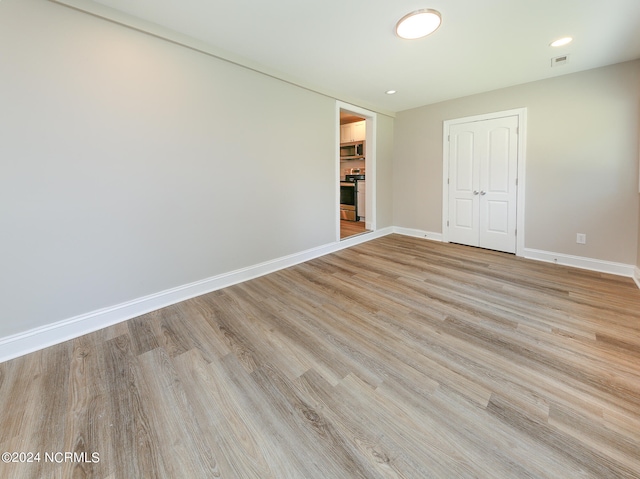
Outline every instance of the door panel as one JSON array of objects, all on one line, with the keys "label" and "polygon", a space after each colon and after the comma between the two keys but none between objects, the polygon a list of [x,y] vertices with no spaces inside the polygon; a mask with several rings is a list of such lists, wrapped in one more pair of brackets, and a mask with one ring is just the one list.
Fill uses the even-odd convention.
[{"label": "door panel", "polygon": [[488,154],[481,164],[481,195],[479,243],[482,247],[511,253],[515,253],[516,245],[516,215],[517,187],[516,183],[517,173],[517,133],[518,121],[517,117],[508,117],[481,122],[488,142]]},{"label": "door panel", "polygon": [[517,138],[518,116],[452,125],[449,130],[449,241],[514,253],[516,245],[517,155]]},{"label": "door panel", "polygon": [[450,241],[477,246],[479,238],[477,233],[479,217],[477,213],[478,207],[478,195],[473,193],[477,190],[478,175],[475,157],[475,132],[463,127],[455,128],[455,133],[451,135],[451,144],[450,149],[453,160],[450,165],[452,173],[449,183],[450,226],[449,224]]},{"label": "door panel", "polygon": [[456,148],[457,152],[456,161],[456,191],[469,193],[473,191],[474,167],[474,133],[469,131],[461,131],[456,137]]},{"label": "door panel", "polygon": [[478,215],[475,210],[477,209],[476,202],[472,199],[456,198],[453,210],[453,218],[450,229],[456,231],[456,238],[451,241],[478,247],[479,238],[477,233],[478,229]]},{"label": "door panel", "polygon": [[500,233],[504,234],[508,233],[508,210],[509,206],[507,202],[501,201],[486,201],[487,209],[486,208],[487,220],[487,231],[494,233]]},{"label": "door panel", "polygon": [[455,213],[456,211],[455,219],[455,226],[459,228],[464,228],[469,229],[474,227],[473,221],[474,217],[474,202],[469,200],[461,199],[457,199],[456,202]]}]

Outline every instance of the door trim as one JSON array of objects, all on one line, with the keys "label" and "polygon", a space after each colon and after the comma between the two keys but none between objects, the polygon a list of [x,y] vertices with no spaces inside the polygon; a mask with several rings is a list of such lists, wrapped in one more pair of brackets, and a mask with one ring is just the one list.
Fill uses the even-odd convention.
[{"label": "door trim", "polygon": [[376,231],[376,220],[377,216],[376,199],[376,139],[377,117],[377,113],[337,100],[335,113],[336,117],[335,162],[335,181],[336,189],[334,209],[335,213],[336,235],[336,241],[341,241],[340,236],[340,216],[339,212],[340,202],[340,191],[339,187],[340,173],[340,111],[342,110],[362,116],[366,121],[365,146],[365,169],[366,173],[365,196],[365,228],[371,232]]},{"label": "door trim", "polygon": [[442,200],[442,242],[449,242],[449,228],[447,224],[449,216],[448,191],[449,167],[449,142],[450,126],[458,124],[495,119],[512,116],[518,116],[518,131],[517,164],[518,172],[516,216],[516,256],[524,256],[525,234],[525,213],[526,157],[527,108],[520,108],[496,112],[443,121],[443,165]]}]

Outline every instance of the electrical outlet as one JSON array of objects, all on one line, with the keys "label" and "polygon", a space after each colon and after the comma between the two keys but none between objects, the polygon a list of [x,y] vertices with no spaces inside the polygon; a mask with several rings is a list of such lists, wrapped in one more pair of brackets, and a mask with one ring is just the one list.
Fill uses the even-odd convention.
[{"label": "electrical outlet", "polygon": [[586,234],[584,234],[578,233],[576,239],[576,243],[581,244],[586,244]]}]

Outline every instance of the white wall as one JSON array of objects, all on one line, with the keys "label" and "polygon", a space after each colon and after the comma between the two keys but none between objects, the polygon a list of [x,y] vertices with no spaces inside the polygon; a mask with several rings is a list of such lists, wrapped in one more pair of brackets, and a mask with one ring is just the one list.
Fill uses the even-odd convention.
[{"label": "white wall", "polygon": [[[220,274],[329,243],[336,239],[335,103],[333,99],[44,0],[3,0],[0,4],[0,168],[0,255],[0,338]],[[390,136],[394,124],[382,121],[381,137]],[[391,184],[381,178],[382,199],[386,199]],[[377,160],[384,170],[390,154]],[[379,220],[380,225],[390,222],[390,216]]]},{"label": "white wall", "polygon": [[[444,120],[524,107],[528,109],[525,233],[525,247],[545,251],[635,266],[638,253],[638,148],[640,89],[640,60],[503,89],[397,113],[395,123],[393,221],[396,226],[440,233],[442,221],[442,129]],[[586,233],[587,245],[576,245],[576,233]]]}]

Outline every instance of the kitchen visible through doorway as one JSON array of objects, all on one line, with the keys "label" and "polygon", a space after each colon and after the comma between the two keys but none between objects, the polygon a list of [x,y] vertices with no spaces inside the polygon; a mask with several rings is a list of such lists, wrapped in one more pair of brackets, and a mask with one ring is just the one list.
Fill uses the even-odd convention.
[{"label": "kitchen visible through doorway", "polygon": [[366,157],[366,129],[367,119],[355,113],[340,109],[339,179],[340,187],[340,203],[339,207],[340,219],[340,240],[349,237],[367,232],[366,223],[366,168],[367,164]]}]

